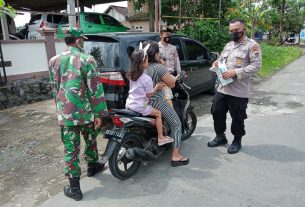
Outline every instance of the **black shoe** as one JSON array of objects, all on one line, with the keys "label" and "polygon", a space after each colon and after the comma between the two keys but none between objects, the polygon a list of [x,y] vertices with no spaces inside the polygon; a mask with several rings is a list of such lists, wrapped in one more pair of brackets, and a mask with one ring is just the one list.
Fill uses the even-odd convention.
[{"label": "black shoe", "polygon": [[93,163],[88,164],[87,172],[87,176],[90,177],[91,177],[98,173],[99,172],[101,172],[104,168],[105,164],[102,164],[99,162],[95,163],[91,164]]},{"label": "black shoe", "polygon": [[238,153],[241,148],[241,144],[232,143],[229,147],[228,149],[228,153],[231,154],[233,154]]},{"label": "black shoe", "polygon": [[242,146],[241,145],[241,139],[243,138],[239,137],[234,137],[234,139],[231,145],[229,146],[228,151],[229,154],[233,154],[238,153]]},{"label": "black shoe", "polygon": [[77,201],[81,200],[83,197],[83,195],[80,188],[79,178],[69,178],[70,184],[70,185],[65,186],[64,189],[64,195]]},{"label": "black shoe", "polygon": [[185,159],[187,160],[182,160],[186,158],[187,157],[183,157],[181,160],[177,160],[177,161],[172,160],[171,163],[172,167],[176,167],[184,165],[188,165],[189,163],[189,158]]},{"label": "black shoe", "polygon": [[207,146],[208,144],[208,147],[216,147],[218,146],[227,144],[228,142],[225,135],[218,135],[214,138],[215,139],[209,142],[208,142]]}]

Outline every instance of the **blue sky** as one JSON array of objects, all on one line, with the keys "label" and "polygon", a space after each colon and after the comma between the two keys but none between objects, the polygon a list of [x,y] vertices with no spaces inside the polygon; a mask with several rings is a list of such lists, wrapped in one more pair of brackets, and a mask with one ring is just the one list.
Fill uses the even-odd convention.
[{"label": "blue sky", "polygon": [[[100,12],[100,13],[105,11],[109,6],[110,5],[114,5],[118,6],[127,7],[127,1],[120,1],[122,2],[111,3],[95,5],[92,9],[86,8],[85,7],[85,11],[89,11]],[[30,18],[30,13],[24,13],[24,15],[17,15],[15,19],[16,28],[17,27],[22,26],[29,22]]]}]

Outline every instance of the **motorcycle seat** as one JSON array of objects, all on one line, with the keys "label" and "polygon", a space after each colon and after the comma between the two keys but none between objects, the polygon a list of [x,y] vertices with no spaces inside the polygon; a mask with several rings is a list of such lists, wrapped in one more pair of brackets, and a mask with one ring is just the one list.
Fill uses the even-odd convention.
[{"label": "motorcycle seat", "polygon": [[136,116],[134,117],[143,116],[141,114],[131,110],[125,109],[113,109],[111,110],[119,114],[123,114],[131,116]]},{"label": "motorcycle seat", "polygon": [[149,116],[144,116],[141,114],[131,110],[127,109],[112,109],[112,111],[118,114],[131,116],[134,117],[145,117],[156,118],[152,116],[147,115]]}]

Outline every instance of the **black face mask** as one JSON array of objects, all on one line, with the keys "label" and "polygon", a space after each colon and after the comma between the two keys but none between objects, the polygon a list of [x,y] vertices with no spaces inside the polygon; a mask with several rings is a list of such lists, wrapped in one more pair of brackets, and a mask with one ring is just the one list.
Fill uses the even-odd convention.
[{"label": "black face mask", "polygon": [[234,32],[230,33],[230,38],[231,40],[236,42],[241,38],[243,37],[244,33],[244,31],[240,31],[242,32]]},{"label": "black face mask", "polygon": [[169,43],[170,43],[171,39],[171,36],[167,36],[169,37],[165,37],[163,38],[164,42]]}]

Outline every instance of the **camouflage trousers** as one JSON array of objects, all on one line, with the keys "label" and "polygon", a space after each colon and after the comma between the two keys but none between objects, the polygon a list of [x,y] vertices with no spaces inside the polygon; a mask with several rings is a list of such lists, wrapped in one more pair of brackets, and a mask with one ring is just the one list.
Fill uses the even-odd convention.
[{"label": "camouflage trousers", "polygon": [[86,163],[96,163],[98,159],[98,154],[96,138],[98,135],[100,130],[95,129],[93,123],[84,125],[76,126],[61,126],[61,138],[64,145],[64,155],[65,165],[64,172],[65,176],[70,177],[68,178],[80,177],[81,173],[81,169],[79,165],[80,141],[80,135],[81,133],[85,141],[85,148],[84,152]]}]

